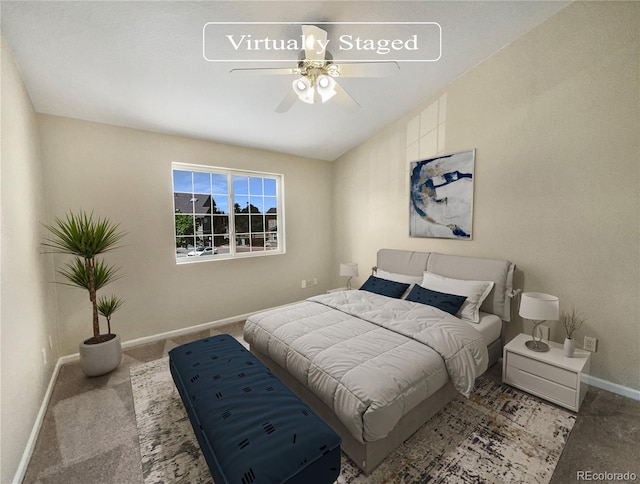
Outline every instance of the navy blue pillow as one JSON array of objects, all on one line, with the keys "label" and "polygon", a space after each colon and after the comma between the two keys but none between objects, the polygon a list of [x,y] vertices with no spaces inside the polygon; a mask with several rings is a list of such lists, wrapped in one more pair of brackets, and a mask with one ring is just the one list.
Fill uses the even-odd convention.
[{"label": "navy blue pillow", "polygon": [[408,288],[409,284],[397,282],[375,277],[376,276],[370,276],[364,284],[359,289],[394,298],[400,298]]},{"label": "navy blue pillow", "polygon": [[444,293],[428,289],[418,285],[415,285],[405,299],[409,301],[415,302],[435,307],[454,315],[458,312],[460,308],[466,299],[466,297],[462,296]]}]

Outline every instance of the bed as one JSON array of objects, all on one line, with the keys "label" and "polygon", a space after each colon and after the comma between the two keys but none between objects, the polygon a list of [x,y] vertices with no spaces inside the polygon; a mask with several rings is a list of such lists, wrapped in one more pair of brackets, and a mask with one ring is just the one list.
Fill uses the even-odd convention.
[{"label": "bed", "polygon": [[[295,304],[259,313],[248,318],[244,328],[244,337],[253,353],[343,437],[342,449],[367,474],[374,470],[386,456],[460,393],[469,395],[476,378],[501,356],[503,321],[510,321],[510,303],[515,266],[510,261],[388,249],[380,249],[374,275],[359,290],[330,292]],[[467,297],[457,295],[461,286],[473,288]]]}]

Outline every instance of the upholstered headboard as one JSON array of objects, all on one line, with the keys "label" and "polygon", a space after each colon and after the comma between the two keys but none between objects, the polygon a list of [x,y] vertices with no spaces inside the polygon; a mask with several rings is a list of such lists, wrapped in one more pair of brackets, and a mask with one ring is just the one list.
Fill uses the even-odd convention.
[{"label": "upholstered headboard", "polygon": [[448,255],[430,252],[420,252],[390,249],[380,249],[377,254],[377,267],[385,271],[415,276],[421,276],[426,271],[457,279],[493,281],[494,287],[479,309],[482,311],[498,315],[503,321],[510,321],[511,317],[510,303],[513,292],[513,274],[516,266],[507,260]]}]

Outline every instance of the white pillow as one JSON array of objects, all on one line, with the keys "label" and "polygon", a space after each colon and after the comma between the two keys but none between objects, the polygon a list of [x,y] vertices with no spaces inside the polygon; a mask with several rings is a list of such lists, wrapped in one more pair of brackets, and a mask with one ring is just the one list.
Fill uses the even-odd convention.
[{"label": "white pillow", "polygon": [[420,285],[425,288],[449,294],[453,294],[463,296],[467,298],[456,315],[460,318],[475,323],[479,323],[479,309],[482,303],[491,291],[494,285],[494,281],[478,281],[454,279],[442,276],[434,273],[424,272],[423,278]]},{"label": "white pillow", "polygon": [[396,282],[412,284],[420,284],[423,280],[423,276],[413,276],[397,273],[388,272],[380,269],[376,270],[376,277]]}]

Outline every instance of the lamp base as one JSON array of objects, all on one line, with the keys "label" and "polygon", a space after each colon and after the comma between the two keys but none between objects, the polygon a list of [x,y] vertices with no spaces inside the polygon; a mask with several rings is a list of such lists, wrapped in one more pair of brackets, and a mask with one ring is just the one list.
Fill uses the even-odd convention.
[{"label": "lamp base", "polygon": [[525,344],[527,348],[533,351],[540,352],[548,352],[550,348],[549,347],[546,343],[539,341],[534,340],[530,340],[525,342]]}]

